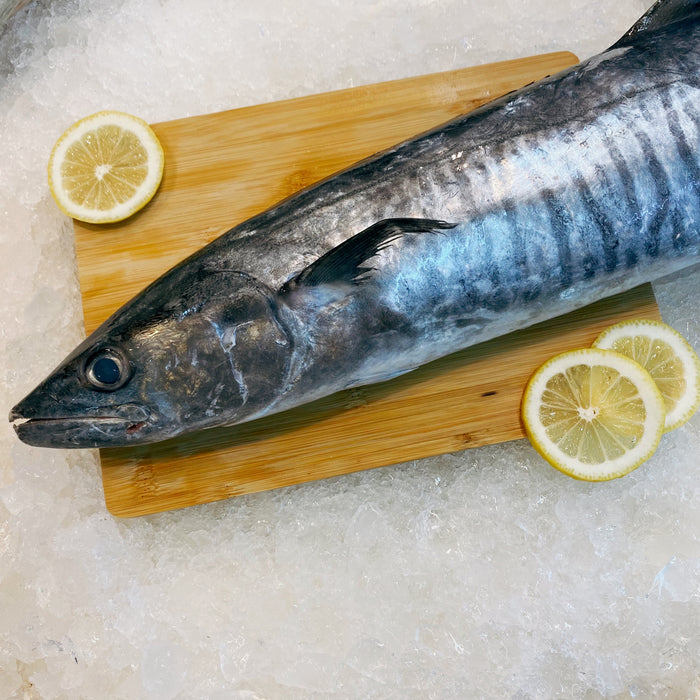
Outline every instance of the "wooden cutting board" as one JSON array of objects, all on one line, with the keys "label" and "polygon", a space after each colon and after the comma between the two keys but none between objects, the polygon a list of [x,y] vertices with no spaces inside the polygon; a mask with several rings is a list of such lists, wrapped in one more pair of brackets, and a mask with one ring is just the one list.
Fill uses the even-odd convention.
[{"label": "wooden cutting board", "polygon": [[[107,507],[115,516],[134,516],[213,501],[237,495],[522,437],[518,408],[523,388],[530,373],[548,357],[567,348],[589,345],[602,328],[625,317],[660,317],[649,285],[569,315],[451,356],[384,384],[351,390],[281,414],[232,428],[207,430],[195,435],[150,446],[101,450],[102,472]],[[117,308],[170,267],[234,225],[296,191],[374,153],[468,111],[489,100],[577,62],[574,54],[562,52],[272,103],[153,125],[167,155],[161,190],[143,211],[119,225],[95,226],[74,222],[86,329],[89,333]]]}]

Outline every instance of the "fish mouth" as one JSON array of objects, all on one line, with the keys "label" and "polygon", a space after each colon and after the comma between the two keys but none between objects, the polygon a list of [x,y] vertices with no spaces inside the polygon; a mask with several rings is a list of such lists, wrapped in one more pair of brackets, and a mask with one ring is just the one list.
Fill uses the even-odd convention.
[{"label": "fish mouth", "polygon": [[131,405],[120,406],[117,410],[99,411],[88,415],[58,416],[39,416],[25,417],[19,404],[10,411],[9,418],[18,437],[21,441],[32,446],[75,449],[100,447],[125,446],[139,441],[142,431],[151,424],[151,412],[141,406]]}]

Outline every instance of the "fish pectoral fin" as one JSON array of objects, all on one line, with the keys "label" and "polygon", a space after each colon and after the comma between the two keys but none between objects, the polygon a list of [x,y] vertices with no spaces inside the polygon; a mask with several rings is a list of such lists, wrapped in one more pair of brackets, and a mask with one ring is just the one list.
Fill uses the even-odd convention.
[{"label": "fish pectoral fin", "polygon": [[315,287],[320,285],[342,283],[355,285],[360,283],[373,268],[363,265],[371,258],[400,238],[407,234],[425,233],[454,228],[457,224],[431,219],[409,218],[394,218],[382,220],[376,223],[346,240],[320,257],[284,284],[280,289],[280,293],[285,294],[301,287]]},{"label": "fish pectoral fin", "polygon": [[700,14],[700,0],[658,0],[611,48],[615,48],[632,44],[638,36],[648,32],[652,32],[672,23],[680,20],[689,18],[692,14]]}]

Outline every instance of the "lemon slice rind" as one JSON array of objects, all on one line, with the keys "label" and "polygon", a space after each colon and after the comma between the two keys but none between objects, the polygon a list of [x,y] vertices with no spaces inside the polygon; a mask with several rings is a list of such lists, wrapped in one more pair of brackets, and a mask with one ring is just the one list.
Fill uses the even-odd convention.
[{"label": "lemon slice rind", "polygon": [[[564,352],[552,358],[541,366],[530,379],[524,393],[521,408],[523,421],[528,438],[539,454],[559,471],[577,479],[589,481],[602,481],[621,477],[637,468],[654,453],[662,436],[665,418],[665,407],[662,395],[648,372],[637,363],[624,355],[608,350],[592,348]],[[597,464],[588,463],[568,454],[549,435],[540,418],[540,409],[548,382],[557,375],[563,375],[567,369],[582,365],[597,367],[608,367],[621,376],[631,381],[644,405],[641,437],[636,444],[621,455]]]},{"label": "lemon slice rind", "polygon": [[[112,223],[126,219],[144,207],[154,196],[162,179],[164,163],[164,155],[162,147],[156,135],[147,123],[141,119],[127,113],[109,110],[98,112],[80,120],[67,129],[57,141],[51,153],[48,166],[48,179],[51,192],[60,209],[70,217],[89,223]],[[107,125],[112,125],[134,134],[146,152],[147,174],[130,197],[110,208],[104,210],[86,206],[72,198],[64,183],[61,169],[69,149],[84,138],[89,132]]]},{"label": "lemon slice rind", "polygon": [[[651,341],[661,341],[669,346],[680,361],[683,369],[685,388],[681,396],[675,398],[672,405],[667,401],[667,412],[664,432],[669,432],[682,425],[700,408],[700,358],[692,347],[678,331],[660,321],[641,319],[620,322],[603,331],[594,343],[592,347],[612,349],[618,352],[624,352],[621,342],[632,337],[645,337]],[[647,369],[655,380],[655,372],[651,361]],[[663,396],[665,390],[663,381],[659,381],[659,386]]]}]

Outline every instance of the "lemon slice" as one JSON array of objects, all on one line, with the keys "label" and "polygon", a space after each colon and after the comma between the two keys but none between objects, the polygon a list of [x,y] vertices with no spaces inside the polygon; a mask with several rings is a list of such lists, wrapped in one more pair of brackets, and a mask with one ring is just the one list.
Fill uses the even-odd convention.
[{"label": "lemon slice", "polygon": [[609,350],[593,348],[565,352],[549,360],[536,371],[527,385],[522,402],[522,416],[528,437],[537,451],[557,469],[575,478],[590,481],[601,481],[620,477],[632,471],[653,454],[662,436],[665,417],[664,399],[648,372],[630,358]]},{"label": "lemon slice", "polygon": [[700,405],[700,359],[688,342],[674,329],[664,323],[648,320],[632,320],[619,323],[605,330],[594,343],[594,347],[607,348],[628,356],[643,366],[650,374],[659,388],[666,404],[666,415],[665,432],[675,429],[687,421],[695,412]]},{"label": "lemon slice", "polygon": [[145,206],[154,195],[162,179],[164,160],[163,150],[156,136],[146,122],[129,114],[113,111],[103,111],[84,118],[73,125],[59,138],[52,151],[48,166],[48,177],[51,193],[62,211],[73,218],[90,223],[106,223],[120,221],[130,216]]}]

